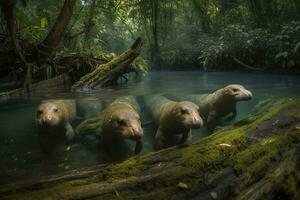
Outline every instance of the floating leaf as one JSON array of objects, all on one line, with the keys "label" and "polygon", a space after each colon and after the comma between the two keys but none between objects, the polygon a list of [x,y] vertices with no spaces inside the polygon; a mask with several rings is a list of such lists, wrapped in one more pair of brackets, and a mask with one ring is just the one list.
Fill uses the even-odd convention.
[{"label": "floating leaf", "polygon": [[184,189],[188,189],[189,188],[188,185],[182,182],[179,182],[177,186],[180,188]]}]

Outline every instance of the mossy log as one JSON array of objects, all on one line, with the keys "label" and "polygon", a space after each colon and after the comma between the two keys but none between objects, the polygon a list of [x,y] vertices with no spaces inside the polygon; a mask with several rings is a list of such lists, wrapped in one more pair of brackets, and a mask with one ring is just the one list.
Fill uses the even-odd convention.
[{"label": "mossy log", "polygon": [[142,42],[139,37],[134,43],[131,48],[120,55],[115,57],[111,60],[107,58],[88,57],[87,55],[82,55],[74,53],[66,53],[55,58],[50,63],[49,59],[46,63],[55,66],[55,77],[47,80],[34,80],[34,84],[30,84],[30,88],[24,89],[25,88],[20,88],[0,93],[0,98],[6,98],[28,96],[43,96],[49,94],[49,88],[51,94],[62,92],[69,92],[83,86],[93,87],[97,86],[102,87],[116,83],[118,79],[127,73],[132,72],[139,73],[135,65],[131,64],[140,53],[142,48]]},{"label": "mossy log", "polygon": [[0,199],[50,199],[72,200],[77,199],[163,199],[273,199],[300,199],[300,191],[300,100],[285,100],[274,102],[267,100],[258,104],[251,117],[231,126],[220,129],[210,136],[186,147],[174,147],[142,156],[133,157],[121,163],[113,164],[87,169],[72,171],[60,176],[45,178],[35,181],[16,183],[0,187]]},{"label": "mossy log", "polygon": [[107,84],[116,82],[120,76],[132,70],[134,70],[130,65],[135,58],[140,54],[142,47],[142,43],[141,38],[138,38],[134,43],[131,48],[126,51],[120,55],[118,56],[117,56],[107,63],[98,65],[95,70],[89,73],[84,76],[72,86],[72,90],[75,90],[81,87],[85,86],[93,88],[93,87],[98,86],[102,87],[103,86],[107,85]]}]

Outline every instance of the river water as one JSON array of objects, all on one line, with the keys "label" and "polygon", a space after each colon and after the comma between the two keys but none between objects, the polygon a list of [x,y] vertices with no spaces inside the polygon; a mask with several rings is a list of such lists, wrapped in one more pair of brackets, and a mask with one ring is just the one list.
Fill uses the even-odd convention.
[{"label": "river water", "polygon": [[[47,158],[41,153],[35,125],[35,111],[37,106],[41,100],[51,98],[66,98],[79,99],[89,97],[95,97],[102,101],[107,105],[116,98],[125,95],[130,95],[137,96],[139,100],[145,95],[153,94],[172,95],[181,95],[209,93],[228,84],[242,84],[253,93],[254,97],[251,101],[238,103],[238,115],[235,121],[238,121],[247,117],[257,102],[262,98],[271,97],[275,99],[283,97],[296,98],[300,96],[300,75],[278,75],[232,72],[212,72],[186,71],[184,72],[151,72],[140,82],[130,81],[126,84],[121,84],[117,86],[99,90],[79,92],[75,94],[58,94],[54,96],[46,97],[35,97],[28,99],[15,99],[0,101],[0,184],[9,183],[13,181],[25,179],[36,178],[42,176],[105,163],[101,149],[100,137],[91,135],[84,137],[77,138],[74,143],[66,146],[66,150],[62,152],[58,159],[51,159]],[[153,151],[152,145],[155,132],[153,124],[142,104],[142,120],[144,131],[144,136],[143,140],[144,144],[143,154]],[[203,130],[194,130],[193,135],[194,141],[201,139],[207,135]],[[73,124],[74,128],[83,120],[83,118],[77,118]]]}]

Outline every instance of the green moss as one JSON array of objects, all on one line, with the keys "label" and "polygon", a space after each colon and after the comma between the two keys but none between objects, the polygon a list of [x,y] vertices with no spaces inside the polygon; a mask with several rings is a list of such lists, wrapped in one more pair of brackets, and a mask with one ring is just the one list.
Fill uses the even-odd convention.
[{"label": "green moss", "polygon": [[98,65],[93,71],[89,73],[84,76],[72,86],[72,91],[76,90],[76,89],[86,85],[89,85],[96,82],[101,81],[110,70],[114,68],[119,64],[125,61],[137,52],[134,52],[137,50],[133,49],[129,49],[120,55],[115,57],[107,63]]},{"label": "green moss", "polygon": [[70,183],[63,183],[53,186],[55,187],[46,188],[28,193],[26,193],[26,191],[13,195],[9,196],[3,199],[12,200],[36,200],[45,199],[45,197],[50,200],[61,199],[62,194],[65,194],[71,186]]},{"label": "green moss", "polygon": [[[218,180],[218,174],[222,172],[225,168],[233,168],[238,178],[233,180],[237,183],[233,187],[239,197],[247,199],[258,194],[265,198],[260,199],[273,199],[269,194],[275,195],[279,191],[292,199],[298,199],[300,195],[299,189],[300,175],[296,165],[299,159],[300,139],[300,130],[295,127],[299,126],[295,122],[299,122],[299,118],[297,109],[292,109],[295,102],[291,101],[274,102],[275,108],[254,117],[250,120],[227,127],[196,143],[183,148],[175,147],[163,150],[159,152],[154,152],[141,157],[133,157],[121,163],[113,164],[108,165],[101,173],[92,177],[79,181],[68,182],[64,184],[60,183],[51,188],[38,191],[34,191],[29,193],[32,198],[26,199],[42,199],[42,197],[49,196],[60,199],[61,194],[68,195],[67,190],[72,191],[81,185],[85,185],[93,183],[127,183],[125,187],[116,192],[107,192],[97,199],[137,199],[143,197],[143,199],[169,199],[176,194],[184,194],[186,198],[185,191],[177,187],[178,182],[184,182],[188,187],[188,193],[203,191],[207,190],[208,186],[213,186]],[[253,138],[251,134],[256,128],[266,124],[268,128],[259,139]],[[157,177],[153,177],[148,181],[144,181],[141,187],[137,187],[137,180],[152,173],[162,173]],[[278,118],[278,114],[284,121],[273,125],[273,123]],[[294,122],[290,124],[290,119],[286,120],[285,117],[290,118],[292,116]],[[10,199],[21,199],[22,194]],[[207,179],[203,176],[209,173],[211,176]],[[270,118],[272,123],[269,123]],[[223,178],[222,174],[219,177]]]},{"label": "green moss", "polygon": [[257,123],[263,122],[270,119],[275,115],[281,110],[296,102],[293,100],[287,99],[283,99],[281,100],[276,101],[271,105],[273,106],[268,107],[264,109],[265,111],[263,115],[257,115],[256,120],[257,118]]},{"label": "green moss", "polygon": [[[300,195],[299,185],[300,181],[300,173],[295,162],[299,159],[299,152],[295,151],[295,149],[300,149],[300,144],[297,144],[296,148],[289,148],[284,152],[282,152],[282,160],[276,165],[270,165],[271,169],[265,172],[265,176],[261,179],[256,182],[252,185],[243,188],[247,188],[237,193],[241,194],[236,199],[253,199],[254,196],[256,200],[257,199],[299,199]],[[238,188],[239,191],[242,188]]]},{"label": "green moss", "polygon": [[100,135],[100,134],[102,131],[102,127],[103,115],[100,115],[100,116],[93,118],[88,119],[84,121],[77,127],[75,131],[78,136],[84,135],[87,134],[95,134]]},{"label": "green moss", "polygon": [[299,133],[295,132],[291,132],[291,133],[272,135],[264,139],[258,143],[252,145],[242,152],[238,154],[234,160],[234,167],[236,171],[240,174],[242,179],[245,184],[249,184],[256,181],[265,175],[266,171],[271,167],[270,163],[274,162],[280,158],[281,154],[289,145],[300,141],[300,137]]},{"label": "green moss", "polygon": [[144,164],[145,159],[138,156],[135,157],[131,158],[121,163],[113,164],[109,165],[105,170],[104,175],[102,175],[99,177],[94,177],[97,179],[103,179],[103,178],[108,181],[113,181],[116,179],[120,179],[130,177],[140,176],[139,175],[144,168],[146,167],[145,162]]},{"label": "green moss", "polygon": [[238,151],[246,142],[245,134],[244,129],[240,128],[235,130],[229,130],[225,132],[220,132],[213,135],[200,142],[203,144],[196,144],[183,150],[181,158],[178,159],[178,163],[186,167],[188,172],[195,171],[203,169],[209,166],[216,166],[224,163],[228,159],[238,152]]}]

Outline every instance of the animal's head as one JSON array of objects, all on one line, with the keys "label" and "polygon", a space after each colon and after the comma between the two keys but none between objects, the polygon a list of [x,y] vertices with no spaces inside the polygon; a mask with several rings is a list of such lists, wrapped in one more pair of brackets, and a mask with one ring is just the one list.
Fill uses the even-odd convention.
[{"label": "animal's head", "polygon": [[246,90],[244,86],[236,84],[231,84],[233,85],[229,85],[219,90],[218,92],[221,92],[223,97],[226,99],[236,101],[234,102],[242,101],[246,101],[251,100],[253,96],[251,92],[252,91]]},{"label": "animal's head", "polygon": [[143,135],[143,131],[139,114],[131,109],[120,109],[112,114],[110,119],[109,121],[111,129],[112,130],[120,135],[124,138],[134,140],[140,139]]},{"label": "animal's head", "polygon": [[60,105],[53,102],[43,102],[45,103],[41,103],[38,107],[36,115],[36,121],[38,125],[45,126],[57,126],[61,125],[64,119],[64,111],[61,109],[63,109]]},{"label": "animal's head", "polygon": [[187,101],[183,101],[176,103],[176,104],[173,108],[172,113],[175,118],[174,123],[178,123],[182,125],[186,128],[190,128],[197,129],[201,127],[202,127],[203,123],[202,119],[200,116],[198,111],[199,107],[195,104],[191,102]]}]

